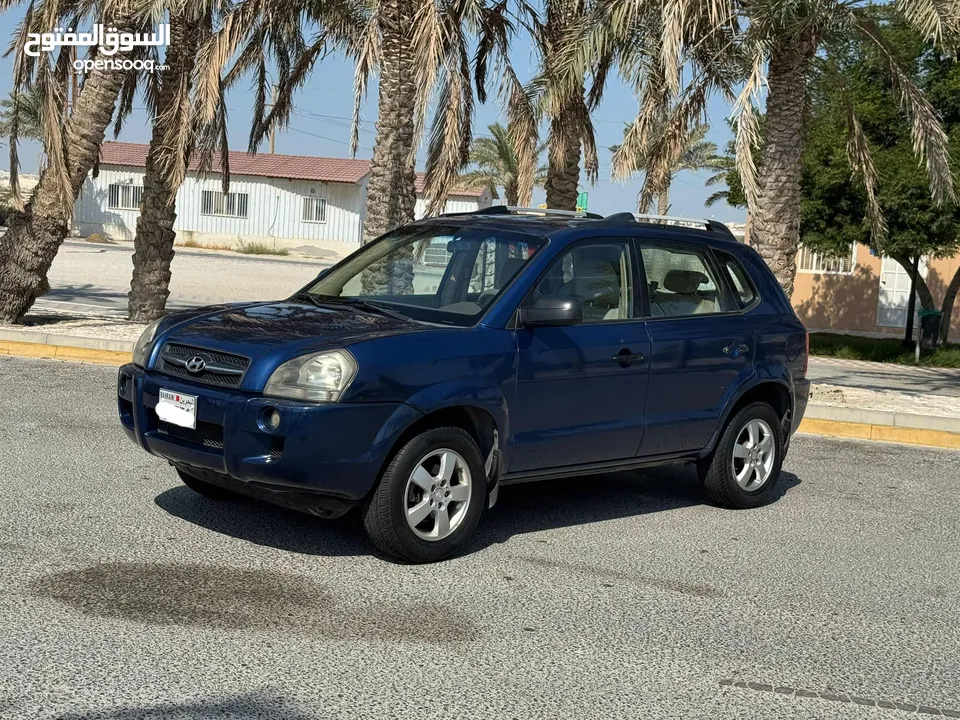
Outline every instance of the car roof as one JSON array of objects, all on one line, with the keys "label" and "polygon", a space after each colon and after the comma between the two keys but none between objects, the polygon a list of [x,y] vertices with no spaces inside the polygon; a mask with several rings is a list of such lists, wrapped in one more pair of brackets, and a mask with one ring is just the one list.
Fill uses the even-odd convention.
[{"label": "car roof", "polygon": [[649,230],[661,237],[675,235],[679,239],[696,239],[720,244],[743,245],[723,223],[710,219],[706,219],[653,215],[639,215],[626,212],[605,216],[592,213],[552,210],[541,208],[524,208],[498,205],[471,212],[449,213],[417,221],[418,224],[433,224],[468,223],[472,226],[494,227],[503,230],[549,236],[565,231],[574,231],[574,235],[580,235],[575,231],[617,230]]}]

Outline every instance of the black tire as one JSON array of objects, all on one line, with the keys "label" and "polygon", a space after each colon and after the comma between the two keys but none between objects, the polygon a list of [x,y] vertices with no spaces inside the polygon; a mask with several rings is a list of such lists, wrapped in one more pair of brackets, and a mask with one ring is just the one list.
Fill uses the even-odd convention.
[{"label": "black tire", "polygon": [[[389,461],[376,488],[363,508],[363,520],[366,531],[371,540],[380,551],[396,559],[411,563],[428,563],[445,559],[456,553],[473,534],[486,503],[486,480],[481,453],[473,438],[461,428],[452,426],[427,430],[404,444]],[[470,497],[460,523],[444,539],[426,540],[419,537],[409,525],[405,516],[407,505],[407,483],[418,464],[431,452],[440,449],[450,449],[460,455],[470,473]]]},{"label": "black tire", "polygon": [[184,484],[192,490],[210,499],[221,501],[238,499],[239,495],[229,490],[207,482],[200,479],[178,468],[177,472]]},{"label": "black tire", "polygon": [[[783,436],[779,418],[771,406],[761,401],[746,405],[728,422],[711,457],[700,465],[701,480],[705,493],[711,501],[720,506],[738,509],[757,507],[767,502],[779,481],[784,454]],[[756,419],[763,420],[770,429],[774,438],[775,457],[768,479],[755,490],[747,490],[739,485],[733,471],[733,456],[734,446],[749,421]]]}]

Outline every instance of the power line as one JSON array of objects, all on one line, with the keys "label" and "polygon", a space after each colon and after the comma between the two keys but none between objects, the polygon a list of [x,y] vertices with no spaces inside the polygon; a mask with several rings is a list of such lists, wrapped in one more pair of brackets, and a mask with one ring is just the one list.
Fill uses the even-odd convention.
[{"label": "power line", "polygon": [[[299,129],[289,125],[286,129],[306,135],[323,139],[327,141],[345,145],[349,147],[350,143],[345,141],[340,140],[315,133]],[[372,148],[358,145],[358,148],[364,150],[372,152]]]}]

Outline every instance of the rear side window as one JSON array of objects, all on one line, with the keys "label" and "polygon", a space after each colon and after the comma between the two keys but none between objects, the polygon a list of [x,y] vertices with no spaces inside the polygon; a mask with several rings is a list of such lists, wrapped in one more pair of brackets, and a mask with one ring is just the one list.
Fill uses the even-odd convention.
[{"label": "rear side window", "polygon": [[757,298],[757,292],[743,266],[731,256],[722,252],[717,252],[716,255],[729,279],[736,299],[741,309],[751,306]]},{"label": "rear side window", "polygon": [[723,293],[705,254],[697,250],[673,247],[644,246],[640,249],[647,283],[651,317],[674,317],[721,313],[728,309],[723,307]]}]

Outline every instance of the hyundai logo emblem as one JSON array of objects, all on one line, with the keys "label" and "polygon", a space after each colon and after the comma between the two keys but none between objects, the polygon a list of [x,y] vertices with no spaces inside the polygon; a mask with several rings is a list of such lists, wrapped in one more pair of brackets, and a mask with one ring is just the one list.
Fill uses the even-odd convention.
[{"label": "hyundai logo emblem", "polygon": [[205,369],[206,365],[205,359],[199,356],[193,356],[186,361],[185,366],[190,373],[196,374],[200,373]]}]

